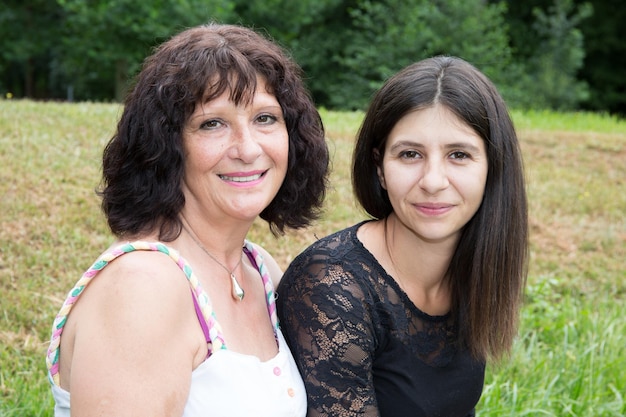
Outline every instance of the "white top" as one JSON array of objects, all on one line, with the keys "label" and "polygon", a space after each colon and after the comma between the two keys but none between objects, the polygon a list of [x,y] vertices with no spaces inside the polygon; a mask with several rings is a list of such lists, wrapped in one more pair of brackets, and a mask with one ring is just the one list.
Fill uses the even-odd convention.
[{"label": "white top", "polygon": [[246,242],[244,250],[253,257],[265,286],[268,303],[268,313],[272,320],[278,344],[278,354],[273,358],[264,362],[257,357],[231,351],[218,343],[221,335],[208,299],[186,261],[174,250],[159,243],[133,242],[102,255],[83,276],[69,295],[55,322],[52,340],[48,353],[48,366],[52,392],[55,403],[55,417],[70,417],[70,393],[58,385],[58,351],[64,320],[78,297],[83,289],[100,270],[115,258],[133,250],[158,250],[168,254],[181,268],[191,283],[198,307],[205,322],[210,328],[209,333],[213,348],[209,357],[192,371],[190,389],[183,417],[265,417],[304,417],[306,413],[306,394],[303,382],[292,355],[280,330],[276,319],[273,286],[262,257],[250,242]]},{"label": "white top", "polygon": [[[306,395],[304,386],[292,356],[280,331],[278,331],[280,349],[278,355],[264,363],[254,356],[241,354],[227,350],[217,350],[192,372],[189,396],[182,417],[251,417],[294,417],[306,415]],[[70,417],[70,393],[53,384],[52,391],[55,402],[55,417]]]}]

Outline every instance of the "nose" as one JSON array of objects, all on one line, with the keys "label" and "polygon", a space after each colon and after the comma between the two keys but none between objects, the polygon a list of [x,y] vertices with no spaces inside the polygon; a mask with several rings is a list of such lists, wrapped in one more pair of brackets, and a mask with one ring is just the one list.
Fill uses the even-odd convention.
[{"label": "nose", "polygon": [[449,186],[449,180],[447,174],[445,163],[439,161],[429,160],[424,163],[424,164],[418,184],[426,192],[430,194],[435,194]]},{"label": "nose", "polygon": [[233,130],[232,144],[230,156],[235,159],[238,159],[246,163],[252,163],[262,154],[262,148],[259,144],[254,134],[248,126],[240,126]]}]

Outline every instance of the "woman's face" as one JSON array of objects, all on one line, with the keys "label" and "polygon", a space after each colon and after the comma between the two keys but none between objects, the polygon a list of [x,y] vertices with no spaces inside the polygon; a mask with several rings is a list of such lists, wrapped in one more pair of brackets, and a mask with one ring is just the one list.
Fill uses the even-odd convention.
[{"label": "woman's face", "polygon": [[395,214],[406,228],[410,229],[418,238],[430,242],[456,242],[462,229],[477,211],[482,201],[487,176],[488,166],[485,144],[478,134],[444,106],[438,105],[409,113],[400,119],[387,137],[384,156],[378,169],[378,173],[381,183],[388,193]]},{"label": "woman's face", "polygon": [[274,95],[267,92],[264,80],[259,78],[253,100],[247,105],[237,105],[230,100],[228,91],[211,101],[198,104],[184,128],[183,143],[185,154],[185,164],[183,186],[186,201],[185,208],[199,211],[205,218],[219,221],[228,219],[253,220],[269,205],[277,193],[286,175],[288,160],[289,140],[282,109]]}]

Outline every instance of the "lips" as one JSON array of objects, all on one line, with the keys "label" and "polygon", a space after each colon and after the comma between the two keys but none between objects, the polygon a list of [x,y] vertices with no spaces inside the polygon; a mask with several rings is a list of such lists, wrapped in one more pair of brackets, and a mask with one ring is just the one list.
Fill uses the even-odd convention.
[{"label": "lips", "polygon": [[220,178],[226,181],[241,182],[248,182],[258,180],[261,176],[261,174],[258,174],[254,175],[240,177],[230,176],[220,175]]},{"label": "lips", "polygon": [[219,175],[220,179],[231,182],[244,183],[256,181],[260,179],[267,171],[260,171],[262,172],[248,173],[243,173],[223,174]]},{"label": "lips", "polygon": [[424,214],[432,216],[439,215],[446,213],[452,209],[454,205],[446,203],[420,203],[416,205],[417,209]]}]

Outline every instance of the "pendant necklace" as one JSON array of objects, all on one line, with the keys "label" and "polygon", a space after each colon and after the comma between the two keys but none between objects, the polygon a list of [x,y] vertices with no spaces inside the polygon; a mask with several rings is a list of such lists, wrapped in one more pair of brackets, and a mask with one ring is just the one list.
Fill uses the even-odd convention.
[{"label": "pendant necklace", "polygon": [[192,239],[198,246],[205,253],[225,270],[229,273],[231,281],[232,289],[231,294],[234,300],[238,301],[242,301],[244,297],[245,293],[243,289],[240,285],[235,276],[234,272],[242,262],[243,254],[242,255],[232,271],[230,270],[223,264],[203,246],[193,233],[183,225],[183,229],[187,232]]}]

